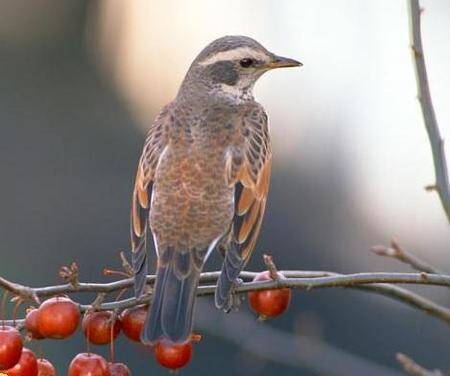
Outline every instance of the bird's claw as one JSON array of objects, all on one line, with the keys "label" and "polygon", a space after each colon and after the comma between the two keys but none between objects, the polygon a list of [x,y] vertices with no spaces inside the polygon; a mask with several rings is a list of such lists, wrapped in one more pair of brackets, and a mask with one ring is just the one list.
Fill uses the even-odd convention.
[{"label": "bird's claw", "polygon": [[234,280],[233,286],[231,290],[229,295],[227,307],[223,310],[227,313],[231,312],[232,311],[237,312],[239,309],[241,305],[244,300],[244,296],[235,292],[235,289],[243,284],[243,280],[240,278],[236,278],[235,282]]}]

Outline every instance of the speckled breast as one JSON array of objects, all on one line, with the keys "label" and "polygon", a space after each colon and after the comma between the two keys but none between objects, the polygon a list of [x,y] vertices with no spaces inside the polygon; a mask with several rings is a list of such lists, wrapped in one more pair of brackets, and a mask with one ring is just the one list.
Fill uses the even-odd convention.
[{"label": "speckled breast", "polygon": [[173,247],[178,250],[194,249],[206,249],[216,239],[225,233],[228,229],[232,220],[234,209],[234,189],[227,184],[225,169],[227,152],[234,143],[235,137],[234,120],[216,117],[207,117],[189,126],[177,126],[177,121],[173,122],[175,128],[172,132],[170,142],[160,160],[155,181],[150,217],[150,223],[158,248]]}]

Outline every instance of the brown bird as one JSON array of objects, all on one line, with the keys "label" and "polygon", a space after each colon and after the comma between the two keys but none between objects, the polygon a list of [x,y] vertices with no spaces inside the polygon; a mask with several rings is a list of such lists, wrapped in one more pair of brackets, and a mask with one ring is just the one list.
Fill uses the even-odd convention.
[{"label": "brown bird", "polygon": [[[196,291],[203,265],[213,249],[219,248],[225,256],[215,295],[215,305],[228,312],[232,304],[232,293],[238,277],[252,254],[261,226],[269,187],[272,154],[268,130],[267,116],[262,105],[255,101],[252,91],[255,83],[262,74],[274,68],[300,66],[299,61],[274,55],[253,39],[243,36],[227,36],[211,42],[195,59],[189,69],[175,99],[163,108],[150,128],[137,171],[131,209],[131,234],[136,297],[143,294],[147,272],[147,246],[155,249],[157,256],[156,280],[150,309],[142,335],[143,343],[154,343],[160,339],[183,343],[191,334]],[[154,241],[150,247],[147,237],[150,229]]]}]

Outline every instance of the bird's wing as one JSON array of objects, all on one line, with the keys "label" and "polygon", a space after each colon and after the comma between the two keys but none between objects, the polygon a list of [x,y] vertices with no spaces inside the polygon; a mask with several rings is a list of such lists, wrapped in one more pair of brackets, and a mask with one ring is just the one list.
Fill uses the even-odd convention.
[{"label": "bird's wing", "polygon": [[239,152],[232,152],[227,162],[228,181],[235,186],[235,213],[232,226],[233,228],[232,235],[240,250],[240,256],[245,263],[250,257],[255,245],[260,229],[264,213],[269,188],[272,156],[269,137],[267,116],[262,106],[256,106],[253,110],[243,117],[241,129],[241,139],[244,147],[239,148]]},{"label": "bird's wing", "polygon": [[156,172],[160,158],[167,144],[167,135],[166,126],[170,118],[167,105],[160,113],[148,131],[147,137],[137,170],[132,200],[131,217],[130,223],[131,231],[131,241],[133,256],[133,266],[135,273],[135,289],[138,297],[141,295],[145,284],[145,278],[147,273],[146,252],[146,242],[153,185]]}]

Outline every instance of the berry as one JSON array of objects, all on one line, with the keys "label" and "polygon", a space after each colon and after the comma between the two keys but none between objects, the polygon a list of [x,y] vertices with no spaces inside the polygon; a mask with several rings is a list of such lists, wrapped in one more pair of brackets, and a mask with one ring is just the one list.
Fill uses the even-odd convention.
[{"label": "berry", "polygon": [[122,329],[126,337],[134,341],[139,342],[141,341],[140,337],[146,319],[148,307],[144,305],[124,310],[120,316],[122,325]]},{"label": "berry", "polygon": [[33,352],[27,348],[23,348],[21,356],[19,362],[13,367],[4,372],[9,376],[38,376],[38,366],[36,358]]},{"label": "berry", "polygon": [[33,307],[29,309],[28,308],[25,320],[25,327],[31,338],[36,339],[41,339],[46,338],[39,332],[38,328],[37,319],[39,314],[39,310]]},{"label": "berry", "polygon": [[130,376],[131,374],[130,370],[129,369],[125,364],[121,363],[108,363],[108,367],[111,376]]},{"label": "berry", "polygon": [[[278,316],[285,312],[289,305],[291,297],[291,290],[288,288],[284,288],[280,289],[266,290],[256,291],[252,291],[248,293],[249,302],[252,309],[261,315],[261,318],[272,317]],[[267,281],[272,279],[269,271],[265,271],[256,275],[253,281]],[[280,273],[279,272],[277,277],[281,279],[285,277]]]},{"label": "berry", "polygon": [[117,337],[120,331],[121,325],[120,320],[116,319],[114,321],[114,326],[112,325],[114,317],[113,311],[100,311],[98,312],[91,312],[85,315],[82,324],[83,331],[85,335],[88,339],[90,343],[98,345],[103,345],[109,343]]},{"label": "berry", "polygon": [[16,365],[19,361],[22,353],[23,343],[20,334],[18,330],[12,327],[2,325],[4,326],[0,326],[0,370],[8,369]]},{"label": "berry", "polygon": [[38,376],[56,376],[56,371],[53,365],[47,360],[43,358],[41,358],[37,360],[38,370]]},{"label": "berry", "polygon": [[106,360],[102,356],[91,353],[80,353],[70,363],[68,372],[68,376],[111,376]]},{"label": "berry", "polygon": [[80,318],[80,313],[78,305],[69,298],[65,297],[54,297],[45,301],[39,308],[37,319],[37,325],[39,333],[47,338],[59,339],[66,338],[73,334],[77,329]]},{"label": "berry", "polygon": [[192,356],[192,345],[190,341],[182,343],[175,343],[165,340],[157,342],[157,343],[154,349],[156,359],[158,363],[164,367],[174,370],[180,369],[186,365],[190,360]]}]

